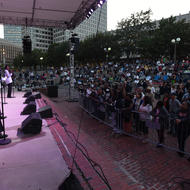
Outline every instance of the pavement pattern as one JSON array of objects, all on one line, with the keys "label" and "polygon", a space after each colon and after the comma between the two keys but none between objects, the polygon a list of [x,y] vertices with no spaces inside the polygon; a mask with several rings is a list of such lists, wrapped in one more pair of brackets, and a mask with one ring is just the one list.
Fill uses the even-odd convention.
[{"label": "pavement pattern", "polygon": [[[56,99],[50,99],[44,96],[43,99],[39,100],[38,103],[40,107],[45,106],[44,99],[51,106],[54,112],[58,113],[62,120],[67,125],[67,129],[76,135],[77,137],[78,127],[81,126],[79,141],[86,147],[91,159],[100,164],[109,183],[112,190],[172,190],[181,189],[179,184],[174,183],[173,178],[178,177],[189,179],[190,177],[190,162],[185,158],[179,157],[174,151],[170,151],[164,148],[156,148],[155,145],[149,144],[144,144],[138,139],[122,135],[118,137],[112,135],[112,129],[94,119],[81,109],[77,102],[68,102],[58,98]],[[72,156],[75,152],[75,145],[68,136],[63,127],[58,123],[55,124],[55,118],[47,120],[48,124],[53,124],[50,128],[53,135],[59,147],[66,162],[77,176],[85,190],[89,189],[72,163]],[[105,190],[109,189],[97,175],[89,164],[89,163],[79,151],[76,151],[76,155],[75,159],[87,178],[89,182],[94,190]],[[190,187],[186,187],[185,189],[190,189]]]}]

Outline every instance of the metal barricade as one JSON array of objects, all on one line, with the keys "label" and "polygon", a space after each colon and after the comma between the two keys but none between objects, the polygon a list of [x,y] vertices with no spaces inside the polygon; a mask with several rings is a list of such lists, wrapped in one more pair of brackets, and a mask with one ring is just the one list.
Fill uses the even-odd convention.
[{"label": "metal barricade", "polygon": [[113,133],[118,134],[123,134],[134,137],[141,140],[145,143],[151,143],[159,147],[164,147],[171,150],[176,151],[181,155],[185,154],[190,155],[190,127],[188,123],[176,124],[176,115],[170,114],[169,117],[159,122],[153,118],[149,113],[146,120],[142,120],[140,117],[141,112],[131,110],[123,109],[119,109],[115,108],[115,106],[100,102],[98,100],[91,97],[87,97],[83,94],[79,94],[79,103],[81,107],[93,117],[105,124],[111,127],[113,131]]}]

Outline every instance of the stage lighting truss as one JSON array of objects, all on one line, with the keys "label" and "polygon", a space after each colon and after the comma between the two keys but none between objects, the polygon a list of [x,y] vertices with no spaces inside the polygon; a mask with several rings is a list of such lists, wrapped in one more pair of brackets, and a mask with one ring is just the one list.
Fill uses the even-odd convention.
[{"label": "stage lighting truss", "polygon": [[93,4],[91,8],[86,11],[86,19],[89,19],[93,12],[97,9],[102,7],[103,5],[107,0],[99,0],[94,4]]}]

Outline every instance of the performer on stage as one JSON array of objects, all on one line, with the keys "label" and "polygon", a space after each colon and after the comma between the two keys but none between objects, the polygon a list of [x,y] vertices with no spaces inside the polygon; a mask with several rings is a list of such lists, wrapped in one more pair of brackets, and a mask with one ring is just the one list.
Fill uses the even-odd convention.
[{"label": "performer on stage", "polygon": [[11,98],[12,86],[12,82],[13,82],[12,78],[12,74],[8,65],[6,65],[5,68],[5,79],[6,77],[5,81],[8,86],[8,91],[7,98]]}]

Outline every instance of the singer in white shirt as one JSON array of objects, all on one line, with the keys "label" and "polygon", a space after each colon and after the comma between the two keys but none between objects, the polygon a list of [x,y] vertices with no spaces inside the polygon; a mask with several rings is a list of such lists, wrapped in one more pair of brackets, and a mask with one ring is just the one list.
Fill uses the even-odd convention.
[{"label": "singer in white shirt", "polygon": [[7,98],[11,98],[12,88],[12,81],[13,83],[12,77],[12,73],[11,73],[8,65],[6,65],[5,68],[5,82],[8,87],[8,91]]}]

